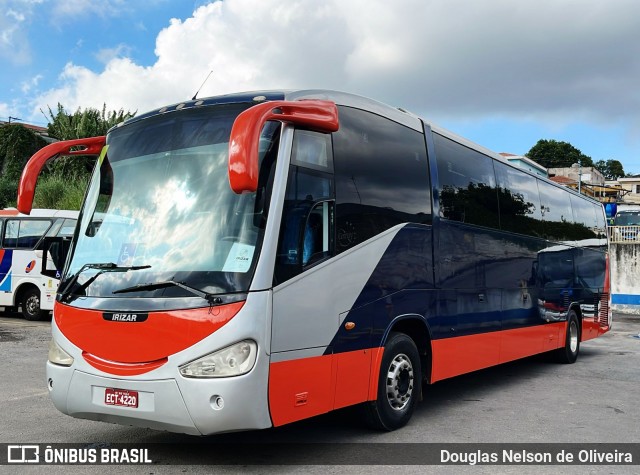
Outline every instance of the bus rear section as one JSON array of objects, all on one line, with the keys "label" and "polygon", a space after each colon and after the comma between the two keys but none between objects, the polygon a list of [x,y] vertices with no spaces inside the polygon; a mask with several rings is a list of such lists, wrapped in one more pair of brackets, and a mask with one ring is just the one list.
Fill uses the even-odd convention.
[{"label": "bus rear section", "polygon": [[43,267],[43,253],[47,251],[44,244],[49,237],[70,241],[75,228],[78,211],[35,209],[29,216],[12,209],[0,210],[0,306],[10,309],[21,308],[22,314],[27,320],[39,320],[47,317],[53,308],[57,288],[66,256],[58,256],[57,262],[58,268],[51,266],[48,273]]},{"label": "bus rear section", "polygon": [[[512,166],[498,156],[407,113],[364,98],[331,91],[296,91],[239,94],[186,102],[141,115],[95,140],[99,157],[79,219],[55,305],[47,377],[51,397],[58,410],[76,417],[196,434],[203,434],[278,426],[348,406],[361,405],[369,424],[390,431],[406,425],[429,383],[542,352],[553,351],[561,362],[574,363],[581,343],[610,329],[603,208],[594,202]],[[553,269],[546,263],[555,246],[566,246],[565,264]],[[35,181],[35,165],[22,181]],[[29,208],[28,194],[19,200],[19,207]]]}]

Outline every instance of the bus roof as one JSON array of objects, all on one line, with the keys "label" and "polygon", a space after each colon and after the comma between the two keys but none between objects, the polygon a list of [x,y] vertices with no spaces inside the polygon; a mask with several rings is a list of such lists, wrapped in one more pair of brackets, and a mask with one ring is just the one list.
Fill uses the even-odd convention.
[{"label": "bus roof", "polygon": [[551,181],[548,177],[537,176],[528,170],[517,167],[498,153],[467,139],[413,113],[363,96],[332,90],[318,89],[282,90],[268,90],[241,92],[190,100],[152,110],[129,119],[113,127],[117,128],[154,116],[191,108],[197,108],[223,104],[246,103],[260,103],[266,101],[315,99],[332,101],[337,105],[351,107],[369,111],[392,120],[417,131],[423,132],[423,123],[434,132],[449,138],[469,148],[477,151],[498,161],[538,179],[545,181],[553,186],[564,189],[578,197],[590,201],[598,201]]}]

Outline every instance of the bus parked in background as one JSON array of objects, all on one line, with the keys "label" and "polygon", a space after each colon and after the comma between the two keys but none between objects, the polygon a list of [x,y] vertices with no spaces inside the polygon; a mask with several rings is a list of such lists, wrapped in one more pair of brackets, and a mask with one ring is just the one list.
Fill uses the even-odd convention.
[{"label": "bus parked in background", "polygon": [[43,244],[46,237],[71,238],[75,229],[78,212],[43,209],[33,210],[29,215],[21,214],[15,209],[0,210],[0,306],[11,309],[21,307],[23,316],[28,320],[39,320],[45,318],[53,308],[62,267],[58,269],[58,276],[54,273],[48,276],[42,273]]},{"label": "bus parked in background", "polygon": [[[17,207],[29,213],[38,172],[53,155],[72,153],[99,155],[78,222],[55,305],[47,377],[51,397],[58,410],[76,417],[195,434],[204,434],[278,426],[347,406],[360,405],[372,427],[393,431],[408,422],[425,386],[468,372],[548,351],[566,364],[576,361],[581,343],[610,330],[607,246],[604,210],[599,203],[506,163],[502,157],[406,112],[359,96],[330,91],[305,90],[235,94],[174,104],[128,120],[102,137],[50,145],[31,158],[22,176]],[[555,267],[548,260],[557,244],[577,251],[554,253],[564,261]]]}]

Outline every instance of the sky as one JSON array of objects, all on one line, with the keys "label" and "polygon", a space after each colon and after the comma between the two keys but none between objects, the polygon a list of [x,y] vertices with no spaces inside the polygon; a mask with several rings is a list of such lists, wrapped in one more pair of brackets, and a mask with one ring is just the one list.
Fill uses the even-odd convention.
[{"label": "sky", "polygon": [[541,139],[567,141],[594,160],[620,160],[626,173],[640,174],[640,1],[632,0],[93,0],[0,0],[0,120],[20,120],[45,126],[47,109],[62,104],[67,111],[90,107],[142,112],[190,99],[212,70],[198,97],[251,90],[305,88],[328,88],[363,95],[410,111],[494,151],[523,155]]}]

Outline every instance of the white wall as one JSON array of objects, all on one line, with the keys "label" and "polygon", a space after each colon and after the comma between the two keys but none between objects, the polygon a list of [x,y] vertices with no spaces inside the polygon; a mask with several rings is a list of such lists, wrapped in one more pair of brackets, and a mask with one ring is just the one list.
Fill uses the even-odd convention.
[{"label": "white wall", "polygon": [[640,243],[630,244],[622,244],[612,243],[610,246],[610,267],[612,310],[617,311],[636,314],[640,315]]}]

